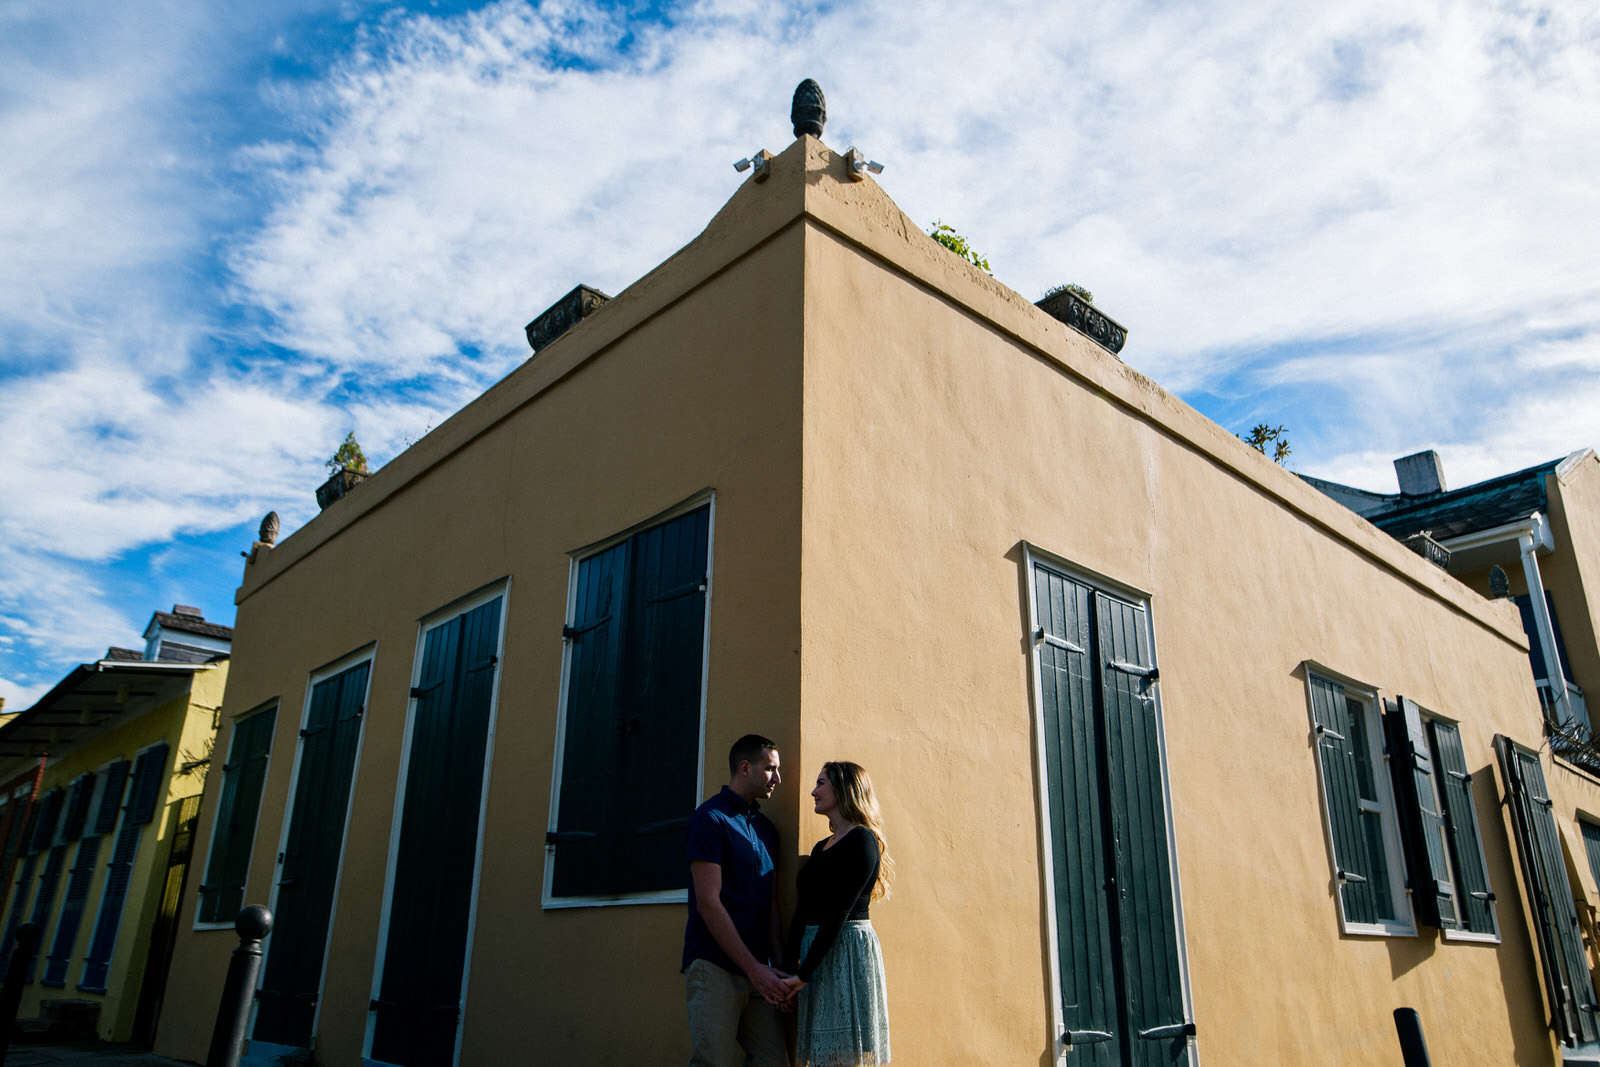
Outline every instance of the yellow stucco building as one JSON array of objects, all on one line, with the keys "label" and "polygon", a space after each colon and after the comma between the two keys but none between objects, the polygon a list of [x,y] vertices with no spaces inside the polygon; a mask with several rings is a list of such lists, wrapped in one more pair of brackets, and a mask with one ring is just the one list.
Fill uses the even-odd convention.
[{"label": "yellow stucco building", "polygon": [[3,957],[9,960],[18,927],[32,921],[43,933],[21,1002],[19,1019],[91,1028],[101,1040],[150,1043],[154,1039],[198,809],[225,687],[230,628],[207,622],[197,609],[175,606],[174,611],[154,613],[143,651],[111,648],[104,659],[77,667],[33,706],[7,719],[0,731],[0,778],[30,780],[10,791],[0,818],[0,855],[11,873],[4,890]]},{"label": "yellow stucco building", "polygon": [[[186,899],[158,1052],[203,1057],[241,902],[275,911],[251,1032],[257,1059],[313,1045],[318,1064],[676,1064],[688,1058],[679,958],[684,919],[683,824],[696,803],[719,786],[729,743],[752,729],[778,739],[788,779],[767,808],[782,833],[785,907],[800,858],[827,829],[803,801],[811,775],[828,758],[862,762],[877,784],[899,873],[892,900],[873,909],[887,964],[894,1061],[901,1064],[1395,1064],[1395,1008],[1415,1008],[1438,1063],[1552,1064],[1564,1055],[1541,975],[1541,908],[1528,898],[1498,751],[1521,780],[1551,768],[1517,608],[1483,596],[1238,441],[1096,343],[927,238],[852,159],[808,135],[754,171],[696,240],[608,303],[576,292],[567,331],[529,328],[536,356],[245,569],[219,748],[233,772],[209,776],[198,835],[206,875]],[[1600,804],[1600,788],[1585,777],[1569,787]]]}]

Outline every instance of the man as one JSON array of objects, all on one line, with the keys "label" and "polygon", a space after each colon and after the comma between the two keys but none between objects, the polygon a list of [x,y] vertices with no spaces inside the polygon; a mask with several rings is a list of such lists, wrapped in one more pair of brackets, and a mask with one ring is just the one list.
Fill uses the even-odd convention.
[{"label": "man", "polygon": [[789,1067],[787,1043],[775,1009],[787,997],[786,974],[774,967],[783,942],[774,890],[778,835],[773,823],[757,809],[781,781],[779,754],[772,740],[752,733],[735,742],[729,754],[730,782],[694,812],[686,834],[690,872],[689,903],[683,960],[693,1067]]}]

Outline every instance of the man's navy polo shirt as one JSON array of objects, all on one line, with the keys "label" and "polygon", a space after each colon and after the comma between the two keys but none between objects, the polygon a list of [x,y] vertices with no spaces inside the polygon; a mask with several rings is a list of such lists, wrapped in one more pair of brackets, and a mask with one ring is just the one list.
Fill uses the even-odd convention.
[{"label": "man's navy polo shirt", "polygon": [[[747,803],[725,785],[718,795],[698,806],[687,827],[687,860],[717,863],[722,869],[721,900],[741,939],[759,962],[771,962],[771,916],[778,837],[774,824],[758,811],[758,803]],[[691,961],[704,958],[737,975],[743,971],[723,952],[699,913],[693,877],[689,881],[687,920],[682,968],[686,970]]]}]

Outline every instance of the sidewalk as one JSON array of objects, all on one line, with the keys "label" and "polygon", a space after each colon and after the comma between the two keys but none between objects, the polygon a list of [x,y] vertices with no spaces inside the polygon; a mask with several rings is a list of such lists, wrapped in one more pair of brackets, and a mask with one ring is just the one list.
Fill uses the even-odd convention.
[{"label": "sidewalk", "polygon": [[4,1067],[53,1067],[57,1065],[75,1065],[101,1067],[188,1067],[185,1062],[157,1055],[133,1046],[98,1043],[54,1044],[23,1044],[14,1041],[4,1059]]}]

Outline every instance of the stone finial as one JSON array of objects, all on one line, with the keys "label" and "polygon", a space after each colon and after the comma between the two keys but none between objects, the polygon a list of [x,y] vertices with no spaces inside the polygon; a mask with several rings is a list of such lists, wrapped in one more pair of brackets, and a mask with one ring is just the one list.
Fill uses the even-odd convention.
[{"label": "stone finial", "polygon": [[824,95],[819,85],[815,80],[808,78],[799,83],[794,93],[791,110],[791,120],[796,138],[806,134],[821,138],[826,120],[826,108]]},{"label": "stone finial", "polygon": [[1506,599],[1509,595],[1509,581],[1508,576],[1504,569],[1498,565],[1493,565],[1489,573],[1489,586],[1492,599]]},{"label": "stone finial", "polygon": [[280,529],[280,519],[277,511],[269,511],[260,524],[258,541],[269,546],[274,545],[278,537]]}]

